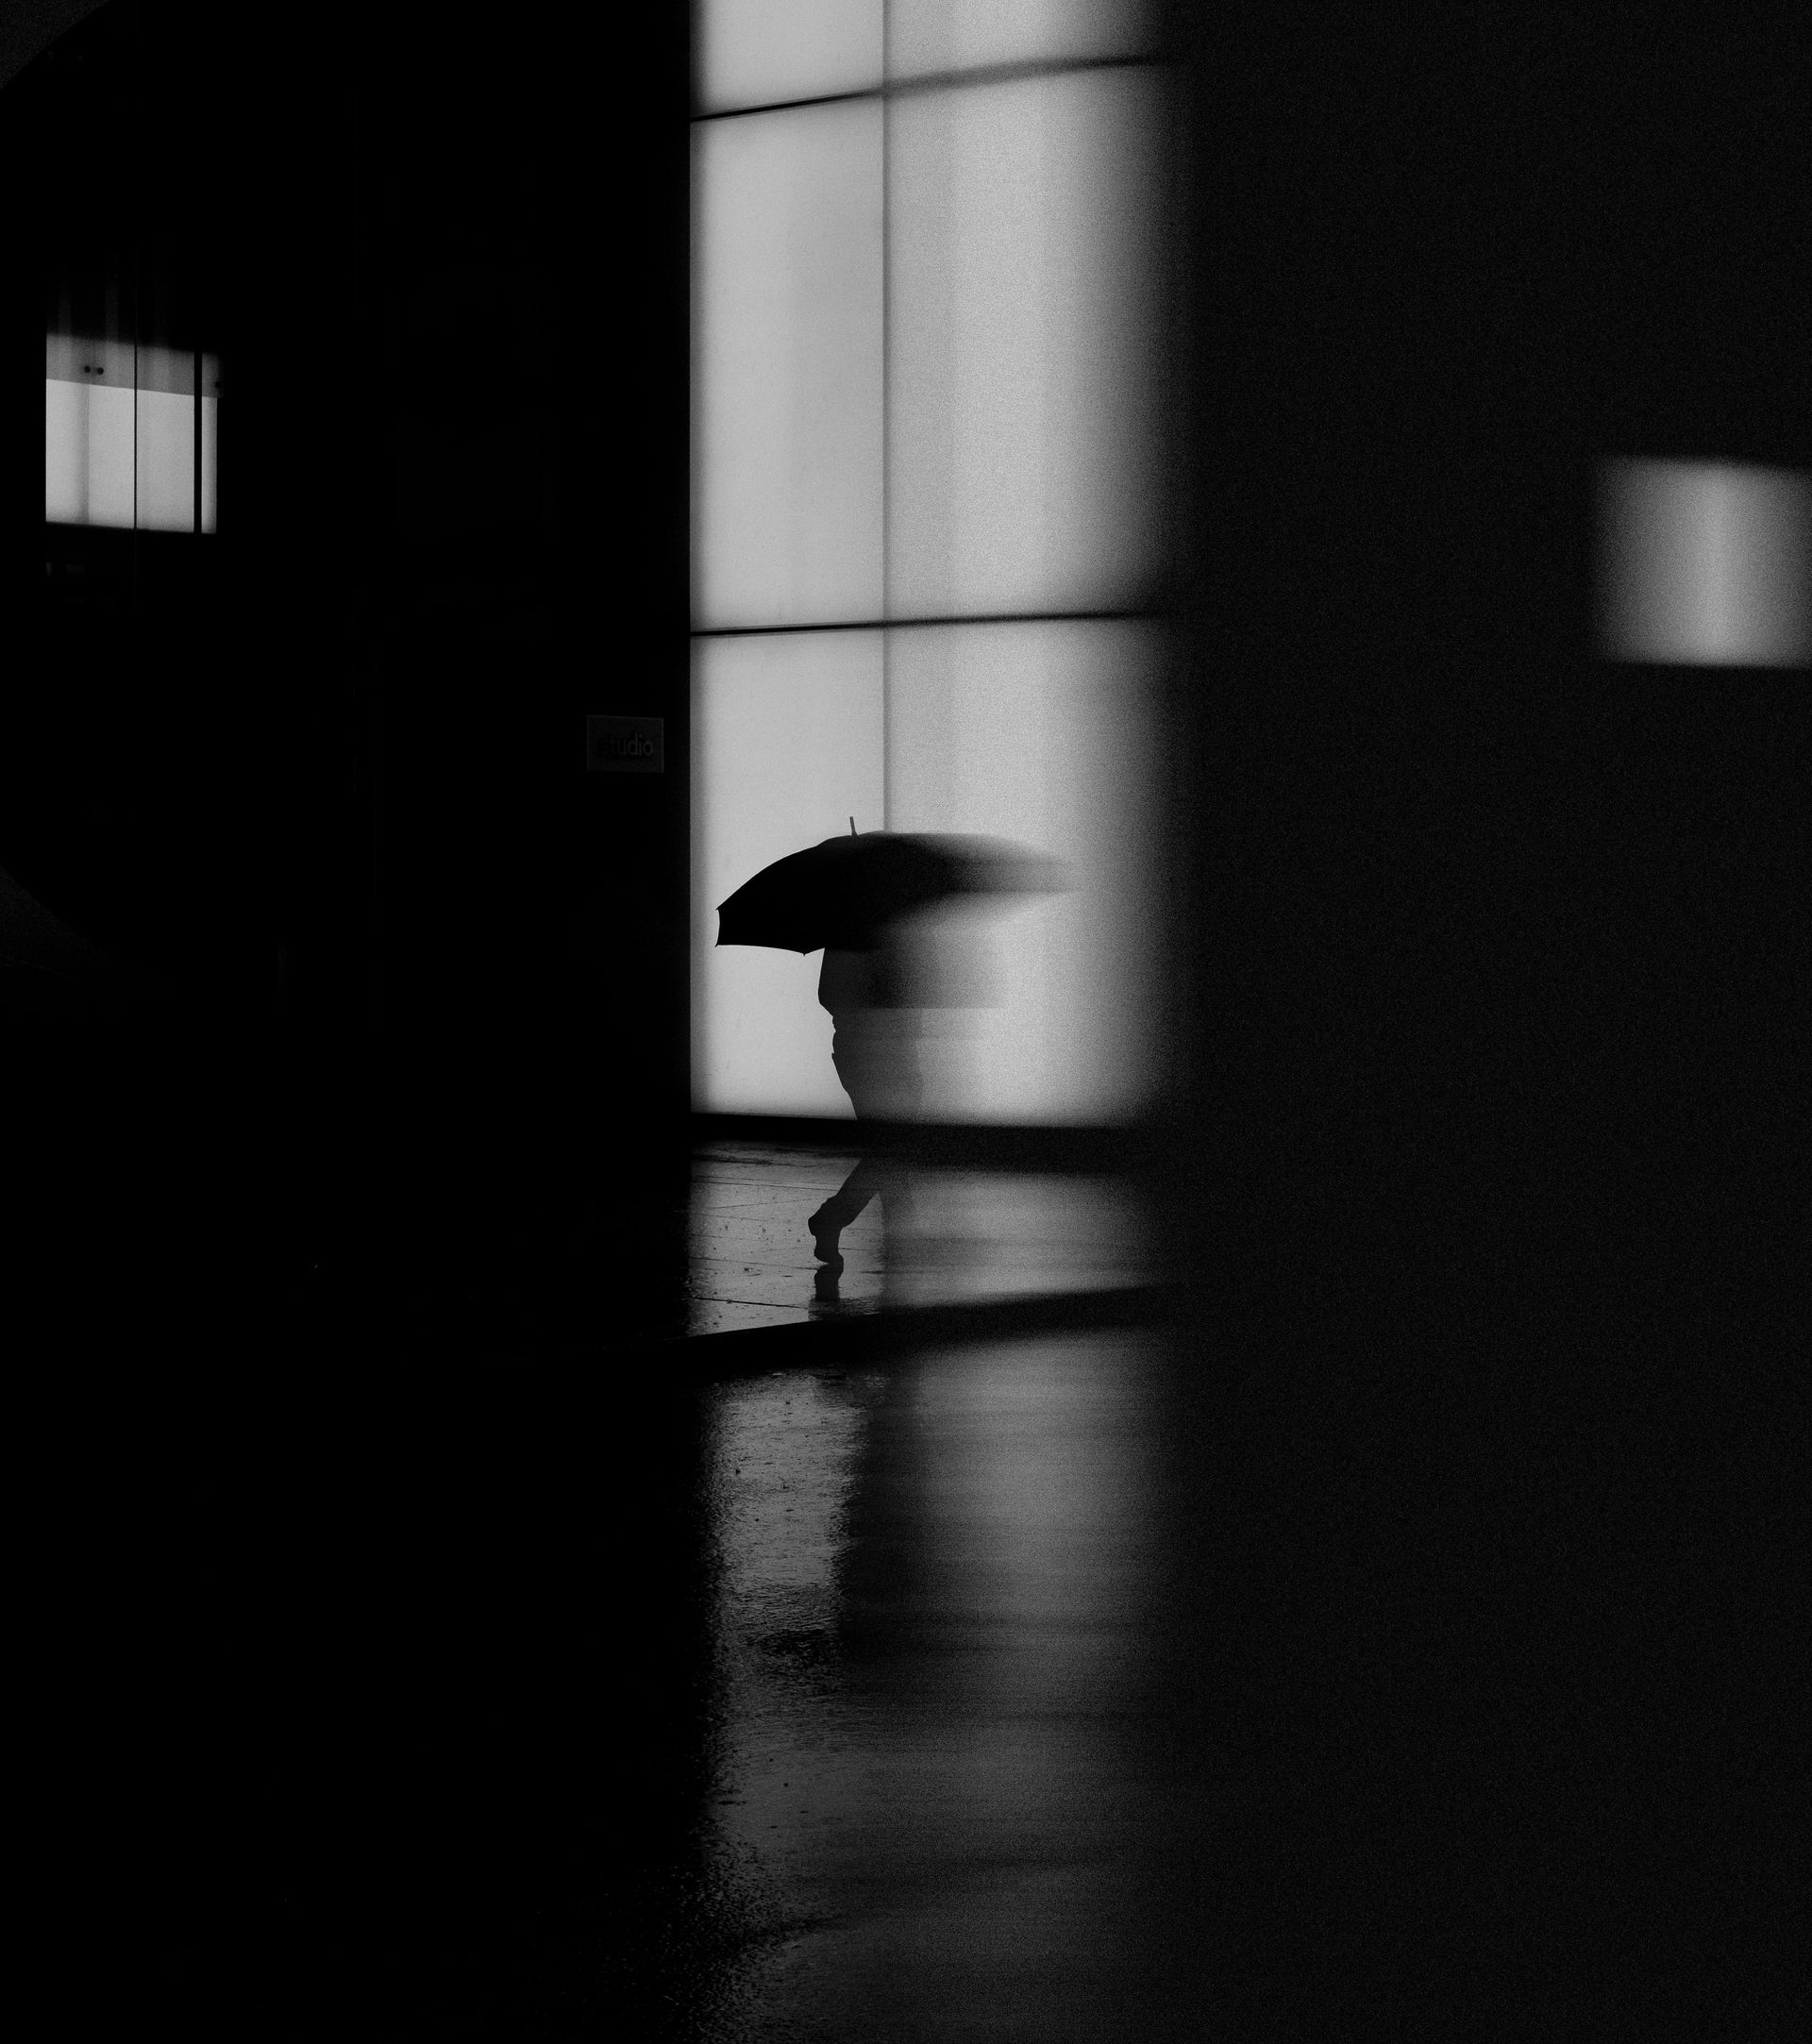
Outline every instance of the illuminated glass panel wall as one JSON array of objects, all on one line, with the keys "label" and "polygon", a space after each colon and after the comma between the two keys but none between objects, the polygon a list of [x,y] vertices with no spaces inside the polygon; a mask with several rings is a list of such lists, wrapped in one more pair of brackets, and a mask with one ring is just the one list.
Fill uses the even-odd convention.
[{"label": "illuminated glass panel wall", "polygon": [[694,165],[694,1102],[704,1110],[847,1114],[829,1057],[830,1020],[815,1004],[819,958],[715,945],[715,906],[763,863],[848,826],[998,833],[1059,855],[1073,888],[973,927],[994,1004],[928,1014],[927,1112],[946,1119],[1107,1121],[1138,1110],[1149,1081],[1150,626],[1144,615],[1160,541],[1151,473],[1158,89],[1145,10],[1102,0],[1010,0],[1000,6],[709,0],[700,25]]}]

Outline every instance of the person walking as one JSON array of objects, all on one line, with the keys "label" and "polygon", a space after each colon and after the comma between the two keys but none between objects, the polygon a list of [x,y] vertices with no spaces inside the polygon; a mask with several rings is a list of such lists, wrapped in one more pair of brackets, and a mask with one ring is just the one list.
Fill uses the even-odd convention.
[{"label": "person walking", "polygon": [[[720,903],[717,943],[824,953],[817,997],[833,1022],[832,1063],[860,1119],[909,1122],[920,1119],[924,1089],[919,1056],[923,1009],[992,1005],[970,947],[955,941],[940,912],[958,901],[1060,893],[1067,884],[1056,861],[1006,841],[981,837],[880,831],[861,836],[851,816],[849,836],[827,839],[770,863]],[[820,1297],[831,1297],[843,1264],[839,1236],[877,1196],[882,1200],[894,1264],[902,1241],[913,1231],[914,1173],[903,1161],[882,1155],[863,1158],[836,1193],[807,1219],[819,1264]]]}]

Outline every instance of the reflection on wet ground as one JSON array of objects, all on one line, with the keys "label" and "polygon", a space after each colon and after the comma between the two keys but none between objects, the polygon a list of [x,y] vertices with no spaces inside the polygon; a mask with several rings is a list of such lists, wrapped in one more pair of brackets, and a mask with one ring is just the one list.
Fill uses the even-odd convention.
[{"label": "reflection on wet ground", "polygon": [[919,1306],[1123,1286],[1142,1282],[1140,1213],[1131,1186],[1114,1180],[922,1167],[914,1174],[912,1224],[887,1236],[881,1200],[875,1200],[841,1235],[844,1268],[833,1283],[825,1282],[806,1220],[843,1182],[853,1161],[847,1154],[722,1141],[694,1153],[686,1332],[696,1335],[874,1312],[884,1305]]},{"label": "reflection on wet ground", "polygon": [[707,2039],[1093,2039],[1141,2034],[1133,1867],[1138,1837],[1152,1818],[1130,1740],[1141,1674],[1148,1531],[1141,1416],[1150,1349],[1145,1336],[1069,1336],[920,1352],[886,1370],[797,1369],[707,1393],[711,1528],[718,1563],[712,1624],[718,1691],[710,1822],[751,1935],[696,2033]]}]

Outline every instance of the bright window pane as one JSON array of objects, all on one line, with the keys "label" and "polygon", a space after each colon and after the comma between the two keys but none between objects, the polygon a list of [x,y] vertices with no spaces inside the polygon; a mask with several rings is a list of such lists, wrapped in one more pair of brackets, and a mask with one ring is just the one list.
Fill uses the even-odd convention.
[{"label": "bright window pane", "polygon": [[1014,1122],[1111,1120],[1135,1113],[1146,1097],[1152,1065],[1153,934],[1149,911],[1152,693],[1156,650],[1149,628],[1135,624],[1056,623],[899,628],[889,633],[887,795],[889,829],[1004,835],[1065,861],[1072,892],[1021,901],[974,925],[977,962],[992,980],[998,1005],[943,1014],[927,1044],[928,1117]]},{"label": "bright window pane", "polygon": [[1155,85],[1144,69],[1084,73],[902,97],[890,116],[892,370],[889,401],[889,616],[1129,607],[1140,600],[1155,552],[1149,460]]},{"label": "bright window pane", "polygon": [[833,835],[884,826],[881,634],[829,631],[699,642],[695,650],[692,719],[694,1104],[703,1111],[847,1115],[851,1112],[830,1060],[831,1024],[815,998],[822,956],[717,944],[717,905],[771,862]]},{"label": "bright window pane", "polygon": [[[191,353],[54,336],[48,341],[45,400],[45,516],[48,522],[187,531],[194,530],[194,356]],[[210,394],[202,401],[203,530],[216,529],[217,398]],[[218,361],[210,355],[202,362],[204,391],[218,386]]]},{"label": "bright window pane", "polygon": [[1151,46],[1155,10],[1147,0],[994,0],[982,7],[971,0],[891,0],[888,24],[889,74],[894,79],[1001,64],[1035,61],[1070,61],[1136,54]]},{"label": "bright window pane", "polygon": [[695,624],[701,628],[852,621],[880,615],[881,591],[881,112],[872,101],[701,124],[696,129],[694,578]]},{"label": "bright window pane", "polygon": [[700,110],[710,112],[876,88],[881,77],[882,0],[704,0],[697,12],[697,92]]}]

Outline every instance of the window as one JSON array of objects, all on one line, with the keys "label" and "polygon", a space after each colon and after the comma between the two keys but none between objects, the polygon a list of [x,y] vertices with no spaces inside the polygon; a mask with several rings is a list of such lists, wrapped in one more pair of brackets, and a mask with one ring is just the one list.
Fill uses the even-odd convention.
[{"label": "window", "polygon": [[53,333],[47,338],[45,402],[45,519],[52,523],[173,531],[215,532],[217,514],[217,419],[220,373],[216,356]]}]

